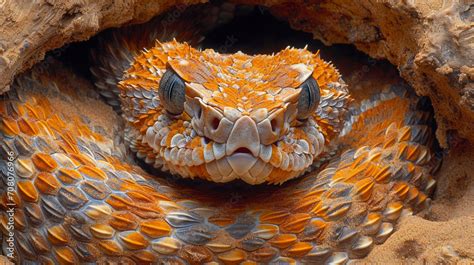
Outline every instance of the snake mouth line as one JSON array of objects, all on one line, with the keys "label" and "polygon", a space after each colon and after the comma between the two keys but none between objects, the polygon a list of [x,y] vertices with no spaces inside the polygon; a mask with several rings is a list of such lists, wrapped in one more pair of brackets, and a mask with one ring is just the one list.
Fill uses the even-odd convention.
[{"label": "snake mouth line", "polygon": [[232,155],[235,154],[252,154],[252,153],[249,149],[244,147],[241,147],[237,149],[232,153]]}]

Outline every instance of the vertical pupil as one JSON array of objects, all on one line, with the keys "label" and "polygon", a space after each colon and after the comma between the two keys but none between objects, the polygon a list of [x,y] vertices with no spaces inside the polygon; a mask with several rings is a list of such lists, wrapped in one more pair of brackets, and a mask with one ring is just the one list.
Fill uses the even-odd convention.
[{"label": "vertical pupil", "polygon": [[301,90],[298,105],[298,112],[297,119],[302,120],[306,120],[311,114],[315,112],[319,104],[320,98],[320,92],[319,87],[316,81],[312,76],[301,85]]},{"label": "vertical pupil", "polygon": [[175,115],[181,114],[184,110],[185,92],[185,83],[171,68],[165,72],[160,81],[159,85],[159,89],[158,93],[162,104],[168,113]]}]

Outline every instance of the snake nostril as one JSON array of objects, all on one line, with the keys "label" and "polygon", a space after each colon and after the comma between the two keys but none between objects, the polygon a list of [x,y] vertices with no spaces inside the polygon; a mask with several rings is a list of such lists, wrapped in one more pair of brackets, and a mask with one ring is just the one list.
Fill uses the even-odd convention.
[{"label": "snake nostril", "polygon": [[213,118],[212,122],[211,123],[211,128],[214,130],[216,130],[218,127],[220,123],[220,120],[217,118]]},{"label": "snake nostril", "polygon": [[202,108],[199,106],[197,106],[196,115],[197,119],[201,119],[202,115]]},{"label": "snake nostril", "polygon": [[271,122],[271,128],[274,133],[276,133],[278,129],[279,125],[277,120],[276,119],[272,119]]}]

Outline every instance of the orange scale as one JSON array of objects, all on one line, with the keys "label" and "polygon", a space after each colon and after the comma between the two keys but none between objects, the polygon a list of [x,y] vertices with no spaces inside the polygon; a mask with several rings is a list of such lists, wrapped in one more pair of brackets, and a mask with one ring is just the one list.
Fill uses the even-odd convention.
[{"label": "orange scale", "polygon": [[367,156],[368,156],[368,152],[365,152],[365,151],[357,157],[353,162],[351,168],[354,169],[358,167],[359,167],[360,164],[365,160],[366,160]]},{"label": "orange scale", "polygon": [[391,177],[392,173],[390,172],[390,168],[392,168],[388,165],[382,168],[378,168],[377,172],[374,174],[373,178],[378,182],[383,183],[387,181]]},{"label": "orange scale", "polygon": [[414,161],[416,161],[417,160],[420,153],[420,149],[418,145],[412,146],[414,145],[409,145],[407,149],[406,154],[407,160]]},{"label": "orange scale", "polygon": [[[200,146],[201,146],[202,140],[201,142],[201,137],[196,137],[194,138],[190,141],[186,143],[186,148],[194,150],[196,148]],[[203,157],[202,158],[203,160]]]},{"label": "orange scale", "polygon": [[408,195],[407,200],[410,202],[417,198],[420,193],[420,192],[417,188],[413,187],[411,187],[408,192]]},{"label": "orange scale", "polygon": [[311,244],[307,242],[298,242],[290,247],[287,251],[288,256],[297,258],[300,257],[304,256],[306,254],[313,248],[312,244]]},{"label": "orange scale", "polygon": [[81,125],[77,125],[75,130],[74,133],[78,135],[76,136],[81,136],[85,138],[89,138],[91,134],[91,132],[88,128]]},{"label": "orange scale", "polygon": [[306,194],[304,198],[313,199],[320,199],[322,194],[327,190],[326,188],[316,187],[316,189],[312,189]]},{"label": "orange scale", "polygon": [[247,257],[246,253],[242,250],[238,249],[234,249],[229,251],[218,255],[219,260],[221,260],[224,264],[229,265],[234,265],[241,264]]},{"label": "orange scale", "polygon": [[54,252],[57,260],[58,260],[59,264],[63,265],[68,264],[72,265],[78,263],[78,260],[72,249],[69,247],[63,246],[65,247],[54,248]]},{"label": "orange scale", "polygon": [[148,220],[150,221],[145,221],[140,224],[140,231],[144,234],[150,237],[155,238],[166,236],[170,236],[172,229],[168,223],[166,221],[162,220]]},{"label": "orange scale", "polygon": [[201,165],[199,166],[195,166],[189,167],[189,171],[191,172],[195,172],[195,175],[203,179],[211,181],[212,179],[209,173],[208,173],[206,168],[205,165]]},{"label": "orange scale", "polygon": [[72,132],[66,131],[61,131],[63,132],[59,132],[59,134],[60,138],[64,141],[69,141],[67,142],[75,143],[75,137],[70,133]]},{"label": "orange scale", "polygon": [[104,241],[99,241],[98,244],[100,248],[105,254],[113,256],[118,256],[122,254],[123,252],[123,250],[121,246],[116,241],[112,240],[106,240]]},{"label": "orange scale", "polygon": [[25,103],[24,106],[26,108],[28,116],[29,116],[36,119],[41,120],[47,119],[46,118],[45,114],[42,109],[43,108],[34,107],[27,103]]},{"label": "orange scale", "polygon": [[210,90],[218,90],[219,86],[218,86],[217,82],[204,82],[202,85],[206,88]]},{"label": "orange scale", "polygon": [[32,136],[37,135],[39,130],[34,121],[32,121],[21,118],[17,121],[17,123],[20,129],[20,131],[27,135]]},{"label": "orange scale", "polygon": [[95,162],[89,157],[81,153],[70,153],[69,155],[71,159],[76,160],[76,163],[79,163],[85,166],[89,166],[93,167],[95,166]]},{"label": "orange scale", "polygon": [[405,126],[399,131],[398,140],[399,141],[409,141],[411,137],[411,128],[407,126]]},{"label": "orange scale", "polygon": [[355,194],[356,194],[364,201],[366,201],[371,197],[374,185],[375,185],[373,180],[370,178],[365,178],[355,183]]},{"label": "orange scale", "polygon": [[153,126],[157,119],[157,115],[155,115],[153,114],[155,113],[150,113],[149,111],[148,115],[154,115],[151,117],[144,122],[145,125],[149,127],[152,126]]},{"label": "orange scale", "polygon": [[277,254],[277,250],[271,247],[265,247],[267,246],[260,248],[252,252],[251,255],[252,259],[265,264],[271,261]]},{"label": "orange scale", "polygon": [[278,234],[269,241],[269,243],[278,248],[283,249],[293,244],[297,241],[297,239],[296,235],[292,234]]},{"label": "orange scale", "polygon": [[417,168],[415,164],[411,163],[407,163],[406,165],[406,169],[408,174],[413,174],[415,172],[416,168]]},{"label": "orange scale", "polygon": [[422,204],[427,200],[428,196],[425,194],[420,192],[418,196],[417,205],[418,206]]},{"label": "orange scale", "polygon": [[267,181],[271,184],[277,184],[289,178],[289,171],[282,170],[278,168],[273,168],[273,169],[269,176]]},{"label": "orange scale", "polygon": [[130,191],[126,193],[132,200],[144,203],[150,203],[154,201],[151,197],[150,199],[150,195],[145,193],[141,191]]},{"label": "orange scale", "polygon": [[327,211],[329,208],[329,207],[325,205],[324,206],[322,201],[318,202],[320,203],[315,204],[317,205],[309,212],[314,216],[321,217],[321,218],[325,218],[327,213]]},{"label": "orange scale", "polygon": [[277,224],[278,225],[283,223],[290,215],[290,213],[286,211],[266,211],[268,212],[264,212],[259,218],[260,222],[263,223]]},{"label": "orange scale", "polygon": [[282,142],[280,146],[280,149],[284,152],[288,153],[292,153],[294,152],[294,148],[292,144],[288,144],[284,142]]},{"label": "orange scale", "polygon": [[37,168],[42,171],[50,172],[54,171],[57,167],[58,165],[56,161],[49,155],[44,153],[37,153],[32,156],[32,161],[33,163],[36,167]]},{"label": "orange scale", "polygon": [[59,168],[56,174],[56,175],[63,183],[68,184],[74,184],[83,179],[83,178],[77,171],[77,170],[63,168]]},{"label": "orange scale", "polygon": [[[14,217],[14,223],[15,229],[24,232],[26,232],[25,229],[27,226],[27,222],[26,215],[24,211],[16,211]],[[8,229],[6,229],[8,221],[6,219],[2,219],[0,222],[4,222],[0,225],[2,225],[6,231]],[[16,205],[17,207],[19,206],[17,205]],[[6,215],[3,216],[6,217]]]},{"label": "orange scale", "polygon": [[138,251],[132,254],[131,257],[131,258],[139,264],[153,264],[155,263],[157,259],[154,253],[151,252],[146,250],[142,250],[144,251]]},{"label": "orange scale", "polygon": [[9,117],[2,117],[0,125],[0,131],[2,131],[5,135],[10,136],[15,136],[19,134],[20,132],[20,128],[16,120],[13,119]]},{"label": "orange scale", "polygon": [[66,141],[62,140],[64,141],[58,143],[59,148],[64,152],[68,154],[77,153],[79,153],[79,150],[76,145],[69,143],[71,142]]},{"label": "orange scale", "polygon": [[63,227],[62,225],[57,225],[47,229],[47,235],[50,242],[54,245],[65,245],[67,242],[68,244],[68,235],[66,231]]},{"label": "orange scale", "polygon": [[321,219],[315,219],[310,222],[310,225],[314,227],[314,228],[318,233],[320,235],[322,234],[328,225],[328,223]]},{"label": "orange scale", "polygon": [[139,204],[140,205],[134,205],[130,210],[131,212],[141,218],[146,219],[157,218],[162,217],[163,213],[163,211],[159,206],[155,205],[144,206]]},{"label": "orange scale", "polygon": [[115,194],[111,194],[106,200],[105,202],[111,206],[116,210],[126,210],[131,206],[133,205],[133,201],[127,197],[122,196]]},{"label": "orange scale", "polygon": [[311,217],[309,214],[305,213],[297,213],[289,216],[286,220],[281,226],[282,231],[284,231],[292,233],[299,233],[303,231]]},{"label": "orange scale", "polygon": [[105,137],[99,133],[93,133],[92,136],[93,139],[100,142],[104,142],[105,141]]},{"label": "orange scale", "polygon": [[12,203],[18,207],[19,208],[21,208],[23,204],[19,194],[17,193],[19,192],[14,192],[8,193],[6,192],[2,194],[0,198],[0,204],[1,208],[5,209],[8,208],[7,205]]},{"label": "orange scale", "polygon": [[57,114],[54,114],[51,118],[47,119],[47,122],[50,126],[58,131],[60,131],[66,127],[66,125],[62,120]]},{"label": "orange scale", "polygon": [[365,164],[367,164],[366,167],[364,174],[360,176],[359,177],[358,179],[365,177],[373,177],[377,172],[378,174],[379,169],[377,165],[372,161],[368,161],[370,162],[363,163],[361,166]]},{"label": "orange scale", "polygon": [[39,196],[38,192],[31,181],[19,181],[17,184],[19,194],[25,201],[30,202],[37,202],[39,198]]},{"label": "orange scale", "polygon": [[142,186],[138,184],[133,180],[129,179],[123,179],[122,181],[122,185],[120,191],[132,191],[141,190],[142,188]]},{"label": "orange scale", "polygon": [[133,171],[133,168],[126,164],[114,162],[115,163],[111,163],[114,169],[118,171],[129,171],[127,172]]},{"label": "orange scale", "polygon": [[300,139],[305,140],[308,142],[309,142],[308,136],[307,135],[303,130],[299,129],[295,130],[294,131],[294,136],[296,139]]},{"label": "orange scale", "polygon": [[19,117],[25,116],[25,115],[27,111],[23,105],[21,104],[23,103],[16,102],[12,102],[11,104],[12,110],[15,114],[17,116],[21,116]]},{"label": "orange scale", "polygon": [[313,208],[315,204],[320,202],[319,197],[318,199],[314,198],[309,199],[307,198],[303,198],[305,199],[300,199],[298,203],[295,204],[297,205],[293,210],[293,211],[300,212],[307,212]]},{"label": "orange scale", "polygon": [[138,224],[136,220],[137,219],[133,214],[125,212],[113,212],[108,222],[108,223],[111,227],[119,231],[133,230],[137,228]]},{"label": "orange scale", "polygon": [[40,192],[44,194],[55,195],[59,189],[61,185],[54,175],[44,172],[40,172],[36,177],[35,181],[34,182],[36,187]]},{"label": "orange scale", "polygon": [[91,178],[98,180],[106,180],[107,178],[107,176],[105,172],[98,168],[93,166],[84,165],[78,169],[79,172],[85,176]]},{"label": "orange scale", "polygon": [[166,195],[156,192],[152,193],[147,193],[151,195],[149,196],[153,196],[156,200],[167,201],[171,201],[172,199]]},{"label": "orange scale", "polygon": [[359,164],[354,168],[352,169],[357,173],[355,174],[359,174],[364,173],[364,175],[367,175],[372,168],[373,164],[373,162],[369,161],[365,161]]},{"label": "orange scale", "polygon": [[42,120],[40,122],[39,120],[36,124],[38,128],[38,134],[42,136],[46,136],[48,137],[55,138],[55,133],[49,126],[46,121]]},{"label": "orange scale", "polygon": [[335,173],[332,177],[332,181],[335,182],[340,182],[344,181],[349,178],[353,177],[355,175],[354,172],[356,171],[346,168],[341,170],[340,170]]}]

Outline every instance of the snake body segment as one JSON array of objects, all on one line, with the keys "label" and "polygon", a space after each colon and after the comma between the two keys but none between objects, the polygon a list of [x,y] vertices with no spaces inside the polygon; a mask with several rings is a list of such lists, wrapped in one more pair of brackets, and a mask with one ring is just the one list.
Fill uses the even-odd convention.
[{"label": "snake body segment", "polygon": [[[308,70],[321,87],[322,99],[318,110],[306,125],[290,119],[287,125],[293,129],[294,144],[312,149],[319,144],[320,152],[310,159],[319,166],[295,180],[284,181],[308,171],[309,165],[300,166],[293,157],[291,166],[298,173],[292,174],[289,161],[285,172],[265,176],[264,180],[282,185],[213,184],[200,180],[185,180],[153,176],[133,164],[110,133],[91,125],[91,121],[78,113],[79,109],[69,112],[60,107],[89,99],[84,95],[64,96],[63,85],[49,81],[47,72],[40,77],[34,73],[17,79],[11,90],[0,102],[0,140],[2,168],[7,169],[9,160],[14,168],[14,181],[10,182],[8,170],[2,170],[0,189],[1,226],[3,251],[7,253],[10,220],[14,223],[15,260],[22,263],[69,264],[103,262],[182,264],[250,264],[265,263],[288,264],[341,264],[367,255],[375,244],[382,244],[393,231],[398,218],[425,208],[435,184],[431,175],[432,141],[431,115],[424,107],[424,102],[410,94],[404,87],[394,87],[362,100],[350,102],[348,93],[334,68],[307,51],[290,49],[282,51],[282,62],[310,60],[311,64],[285,68],[284,72],[296,79],[281,78],[281,82],[298,82],[279,86],[287,88],[285,98],[292,98],[303,78],[297,77]],[[122,109],[127,123],[126,136],[138,158],[180,175],[215,180],[222,176],[208,166],[200,167],[194,164],[156,162],[170,155],[172,161],[181,161],[178,154],[172,155],[174,145],[180,145],[174,136],[192,127],[192,118],[183,114],[183,118],[173,120],[163,113],[153,94],[159,77],[149,73],[162,73],[158,63],[165,50],[169,54],[163,64],[184,50],[193,52],[189,46],[176,42],[166,42],[138,56],[119,87]],[[219,101],[219,96],[232,90],[220,90],[221,94],[211,92],[201,97],[210,113],[220,108],[227,118],[226,111],[240,106],[223,106],[229,101]],[[223,67],[230,57],[235,65],[250,59],[243,54],[226,57],[209,51],[199,56],[210,56],[214,63],[210,67]],[[160,138],[161,149],[152,148],[148,128],[158,127],[175,134]],[[205,134],[213,142],[207,143],[214,147],[217,136],[196,131],[195,143],[182,145],[192,152],[199,147]],[[239,91],[248,94],[249,107],[243,107],[239,117],[252,115],[249,110],[264,99],[253,102],[259,89]],[[213,85],[196,81],[198,76],[183,78],[198,93],[204,91],[200,86]],[[196,69],[184,69],[187,65],[176,60],[176,70],[183,75],[197,73]],[[274,155],[278,148],[290,151],[290,141],[271,146]],[[315,138],[317,144],[305,144],[298,140]],[[254,67],[259,59],[268,63],[272,59],[256,57]],[[12,218],[7,214],[10,208],[16,213]],[[203,159],[203,166],[214,162]],[[287,103],[289,107],[294,101],[280,100]],[[202,130],[211,124],[202,123]],[[268,93],[269,86],[261,89]],[[319,132],[323,140],[318,142]],[[255,180],[242,178],[248,182]]]}]

